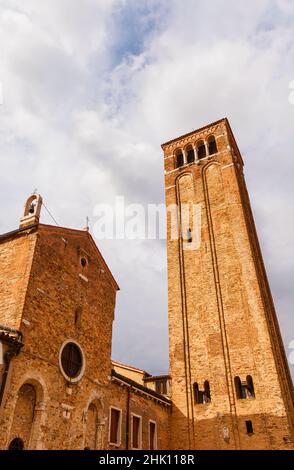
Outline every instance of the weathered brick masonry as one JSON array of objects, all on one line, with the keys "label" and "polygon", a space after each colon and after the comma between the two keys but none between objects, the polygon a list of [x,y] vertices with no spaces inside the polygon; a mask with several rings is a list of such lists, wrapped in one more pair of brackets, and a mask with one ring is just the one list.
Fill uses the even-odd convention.
[{"label": "weathered brick masonry", "polygon": [[293,388],[273,303],[261,255],[243,174],[243,162],[227,119],[223,120],[163,144],[166,190],[170,363],[170,375],[155,377],[139,369],[111,361],[112,329],[118,286],[88,231],[51,226],[38,223],[43,199],[35,193],[27,201],[19,229],[0,236],[0,448],[51,449],[129,449],[133,448],[186,449],[293,449]]},{"label": "weathered brick masonry", "polygon": [[[142,416],[142,446],[148,449],[148,423],[151,418],[157,423],[157,440],[159,447],[168,448],[168,417],[169,401],[164,397],[159,397],[113,379],[111,359],[112,324],[114,318],[115,298],[118,287],[95,244],[88,232],[38,224],[6,235],[0,244],[1,274],[1,325],[22,331],[24,345],[19,354],[11,360],[9,374],[0,414],[0,448],[7,448],[12,439],[21,438],[26,448],[47,449],[69,449],[126,447],[127,394],[130,394],[128,414],[135,413]],[[80,381],[71,384],[60,372],[60,352],[63,344],[69,340],[79,344],[85,359],[85,370]],[[115,446],[109,445],[109,410],[112,405],[122,409],[121,442]],[[95,408],[94,423],[91,423],[91,412]],[[80,263],[83,258],[87,261],[85,267]]]},{"label": "weathered brick masonry", "polygon": [[[163,145],[165,169],[166,204],[168,209],[176,203],[179,208],[178,218],[173,218],[172,211],[168,210],[167,232],[170,358],[173,410],[171,421],[172,448],[223,449],[274,449],[293,448],[293,388],[273,303],[265,272],[243,174],[243,162],[228,121],[224,119],[199,130],[178,138]],[[183,213],[184,204],[196,207],[194,221],[186,220]],[[174,241],[171,235],[177,223],[182,236]],[[239,389],[248,397],[238,396]],[[206,381],[207,393],[202,394],[204,387]]]}]

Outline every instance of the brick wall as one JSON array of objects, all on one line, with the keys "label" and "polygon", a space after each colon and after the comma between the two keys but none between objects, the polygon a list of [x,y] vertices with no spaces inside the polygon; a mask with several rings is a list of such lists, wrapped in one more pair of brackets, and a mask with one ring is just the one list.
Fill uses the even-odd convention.
[{"label": "brick wall", "polygon": [[[239,448],[289,448],[293,447],[291,418],[293,413],[291,398],[291,381],[276,317],[265,274],[243,178],[243,163],[227,122],[223,120],[218,123],[164,145],[165,167],[166,205],[191,202],[201,207],[201,244],[194,250],[185,250],[185,241],[170,239],[172,218],[168,217],[167,229],[168,235],[169,331],[173,410],[171,429],[172,435],[172,446],[183,448],[189,447],[214,449]],[[177,149],[202,139],[207,140],[210,134],[215,135],[218,148],[218,154],[176,170],[174,155]],[[234,377],[239,375],[243,381],[247,375],[252,375],[255,388],[255,399],[237,400],[234,384]],[[205,380],[209,380],[211,391],[211,403],[194,404],[193,385],[196,381],[202,388]],[[252,420],[255,434],[247,435],[245,420]]]},{"label": "brick wall", "polygon": [[[20,328],[23,334],[24,346],[18,356],[12,359],[4,402],[0,412],[0,448],[6,448],[14,437],[23,437],[25,448],[40,449],[81,449],[85,447],[108,448],[109,424],[109,407],[113,405],[121,407],[123,412],[122,429],[122,449],[126,444],[125,426],[127,413],[127,389],[113,382],[111,378],[111,359],[112,325],[114,314],[117,285],[96,246],[87,232],[40,225],[28,235],[20,231],[1,243],[1,258],[5,261],[4,268],[7,287],[2,291],[1,302],[0,323]],[[140,395],[131,391],[129,410],[142,415],[143,447],[148,448],[148,419],[154,419],[158,424],[158,444],[163,447],[168,446],[168,409],[147,395]],[[60,371],[60,351],[64,342],[69,340],[76,342],[82,349],[85,361],[84,375],[78,383],[70,385]],[[28,403],[19,391],[24,383],[32,384],[36,397],[32,423]],[[21,291],[23,298],[22,309],[17,302]],[[82,265],[81,258],[86,259],[86,265]],[[12,261],[11,253],[17,257]],[[9,262],[13,265],[9,271]]]},{"label": "brick wall", "polygon": [[21,316],[24,305],[31,266],[36,240],[36,234],[33,230],[21,231],[17,237],[12,236],[8,239],[0,240],[0,313],[1,311],[0,323],[11,328],[19,329],[21,326]]}]

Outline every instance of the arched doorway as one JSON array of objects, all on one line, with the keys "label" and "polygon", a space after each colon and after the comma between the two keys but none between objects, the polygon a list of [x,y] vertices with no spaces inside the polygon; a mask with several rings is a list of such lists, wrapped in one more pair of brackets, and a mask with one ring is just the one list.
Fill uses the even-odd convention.
[{"label": "arched doorway", "polygon": [[96,450],[97,446],[97,442],[98,422],[98,416],[97,407],[92,402],[89,406],[87,413],[86,420],[86,428],[85,445],[85,449]]},{"label": "arched doorway", "polygon": [[101,404],[99,400],[96,400],[91,402],[86,413],[85,419],[86,423],[84,446],[84,450],[95,450],[102,449],[103,444],[103,437],[104,423],[101,418],[101,414],[102,410]]},{"label": "arched doorway", "polygon": [[14,438],[10,443],[8,449],[9,450],[24,450],[24,443],[22,439],[20,438]]},{"label": "arched doorway", "polygon": [[34,419],[36,400],[36,391],[34,386],[28,383],[24,383],[20,388],[18,394],[9,441],[9,449],[13,450],[17,450],[28,449],[29,447],[31,432]]}]

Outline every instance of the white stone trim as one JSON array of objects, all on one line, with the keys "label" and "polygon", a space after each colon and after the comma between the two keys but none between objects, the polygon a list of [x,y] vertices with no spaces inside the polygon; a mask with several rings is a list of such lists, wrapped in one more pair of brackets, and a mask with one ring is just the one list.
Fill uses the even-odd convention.
[{"label": "white stone trim", "polygon": [[88,282],[88,278],[84,275],[80,273],[79,272],[79,276],[83,281]]},{"label": "white stone trim", "polygon": [[222,170],[233,166],[236,164],[233,163],[231,163],[226,165],[220,168],[222,169]]},{"label": "white stone trim", "polygon": [[166,156],[165,155],[164,160],[171,158],[175,157],[174,156],[172,153],[171,155]]},{"label": "white stone trim", "polygon": [[169,186],[165,188],[165,190],[169,190],[170,189],[175,188],[176,185],[171,185],[173,186]]}]

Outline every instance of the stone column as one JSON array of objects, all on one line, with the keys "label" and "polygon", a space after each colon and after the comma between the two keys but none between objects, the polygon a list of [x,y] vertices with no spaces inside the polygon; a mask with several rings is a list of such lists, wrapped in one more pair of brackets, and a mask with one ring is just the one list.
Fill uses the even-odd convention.
[{"label": "stone column", "polygon": [[195,158],[195,162],[199,161],[197,147],[195,143],[193,146],[193,147]]},{"label": "stone column", "polygon": [[43,423],[44,425],[45,417],[45,403],[42,401],[40,401],[36,403],[34,410],[34,419],[32,425],[30,438],[29,443],[29,449],[32,450],[40,450],[44,449],[43,436],[42,430],[41,430]]},{"label": "stone column", "polygon": [[204,142],[204,143],[206,151],[206,156],[209,156],[209,148],[208,143],[205,139]]}]

